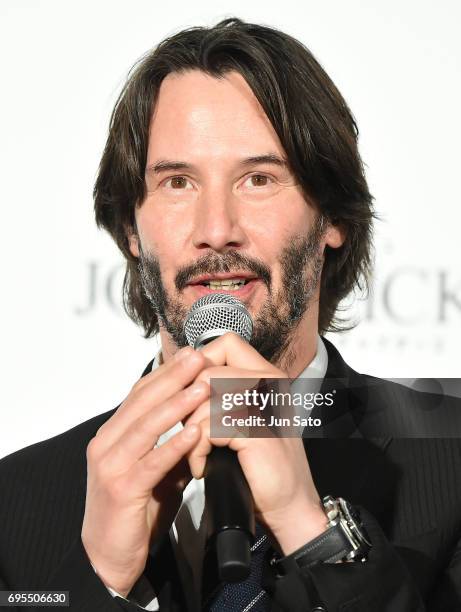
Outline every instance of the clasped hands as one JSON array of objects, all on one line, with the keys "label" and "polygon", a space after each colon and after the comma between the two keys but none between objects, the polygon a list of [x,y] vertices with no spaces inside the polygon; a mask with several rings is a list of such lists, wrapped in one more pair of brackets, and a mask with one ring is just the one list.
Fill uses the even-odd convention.
[{"label": "clasped hands", "polygon": [[[203,476],[207,457],[213,446],[227,446],[237,452],[239,461],[253,496],[257,519],[266,526],[275,538],[284,554],[289,554],[325,530],[327,523],[312,477],[302,441],[300,437],[210,437],[210,403],[208,397],[187,419],[187,425],[196,424],[200,425],[200,439],[187,456],[192,475],[197,479]],[[266,360],[253,348],[236,334],[227,333],[204,347],[200,352],[205,361],[205,366],[195,379],[210,384],[210,379],[264,379],[287,378],[286,374]]]},{"label": "clasped hands", "polygon": [[[286,378],[286,374],[271,364],[236,334],[228,333],[206,345],[200,352],[187,347],[177,352],[173,358],[139,380],[114,415],[103,424],[87,446],[87,494],[81,536],[88,558],[102,581],[122,595],[127,595],[143,571],[151,542],[168,530],[182,500],[182,491],[192,476],[198,478],[203,475],[206,459],[213,445],[227,445],[236,452],[252,493],[258,520],[264,524],[284,554],[289,554],[326,530],[327,522],[311,474],[301,438],[210,438],[210,378]],[[156,449],[156,443],[161,435],[180,421],[185,424],[184,429]]]}]

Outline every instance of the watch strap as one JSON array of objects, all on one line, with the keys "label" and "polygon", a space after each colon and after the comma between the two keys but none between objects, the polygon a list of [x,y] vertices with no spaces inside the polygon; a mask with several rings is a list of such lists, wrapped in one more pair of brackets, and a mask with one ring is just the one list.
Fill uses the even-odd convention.
[{"label": "watch strap", "polygon": [[273,558],[271,564],[279,575],[284,575],[294,570],[320,562],[325,563],[334,563],[346,557],[350,549],[350,543],[342,528],[337,524],[329,528],[324,532],[303,546],[287,556],[280,558]]}]

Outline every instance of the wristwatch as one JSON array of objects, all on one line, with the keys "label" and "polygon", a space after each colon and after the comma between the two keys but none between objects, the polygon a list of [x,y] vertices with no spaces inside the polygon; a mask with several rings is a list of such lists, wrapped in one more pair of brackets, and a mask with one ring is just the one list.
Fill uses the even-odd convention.
[{"label": "wristwatch", "polygon": [[276,553],[269,562],[278,575],[284,575],[294,570],[320,563],[336,563],[340,561],[346,561],[365,562],[369,551],[372,546],[365,528],[362,523],[358,510],[342,498],[334,499],[330,494],[321,499],[328,521],[328,526],[327,530],[305,545],[289,555],[282,557]]}]

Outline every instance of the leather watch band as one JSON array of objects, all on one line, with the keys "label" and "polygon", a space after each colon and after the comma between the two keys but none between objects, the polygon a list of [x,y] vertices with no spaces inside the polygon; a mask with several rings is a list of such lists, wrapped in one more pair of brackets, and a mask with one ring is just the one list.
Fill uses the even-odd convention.
[{"label": "leather watch band", "polygon": [[322,502],[329,521],[327,530],[311,541],[289,555],[282,557],[276,555],[269,561],[279,576],[318,563],[335,563],[341,560],[366,562],[369,550],[373,547],[366,530],[361,520],[359,511],[341,497],[334,499],[331,495],[323,496]]},{"label": "leather watch band", "polygon": [[279,575],[284,575],[294,570],[320,562],[327,563],[334,563],[346,557],[348,551],[350,547],[350,544],[339,524],[329,528],[313,540],[309,542],[289,555],[278,559],[274,558],[272,564]]}]

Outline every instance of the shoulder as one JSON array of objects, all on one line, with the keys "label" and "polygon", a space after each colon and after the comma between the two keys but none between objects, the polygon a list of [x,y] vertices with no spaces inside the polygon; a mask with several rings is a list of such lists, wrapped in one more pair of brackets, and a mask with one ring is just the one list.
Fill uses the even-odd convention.
[{"label": "shoulder", "polygon": [[399,438],[459,438],[461,430],[461,399],[455,396],[442,386],[443,381],[424,379],[383,379],[373,376],[356,372],[344,360],[332,343],[323,338],[328,354],[327,378],[338,379],[347,390],[348,406],[362,434],[366,437],[389,436]]},{"label": "shoulder", "polygon": [[384,410],[389,413],[398,415],[404,421],[407,417],[415,425],[424,423],[436,426],[432,433],[437,433],[439,427],[443,428],[449,421],[451,425],[458,425],[454,433],[459,434],[461,430],[460,410],[461,406],[461,399],[444,390],[443,386],[435,380],[423,379],[397,379],[393,380],[383,379],[364,374],[357,374],[354,380],[353,386],[360,390],[368,400],[368,408],[375,412]]},{"label": "shoulder", "polygon": [[385,380],[366,375],[361,375],[356,378],[356,388],[353,392],[361,400],[363,417],[361,429],[368,436],[387,435],[395,438],[446,439],[451,439],[455,446],[460,446],[461,426],[461,399],[450,394],[435,382],[427,381],[413,381],[409,380],[399,381]]}]

